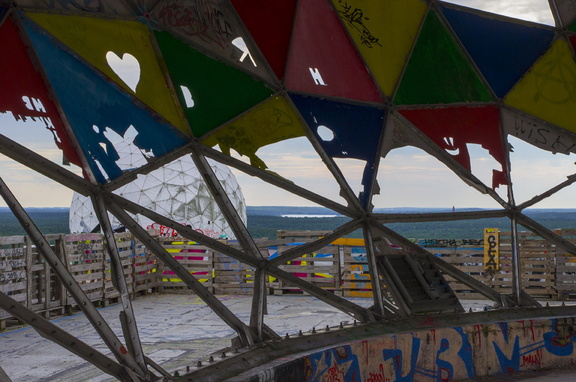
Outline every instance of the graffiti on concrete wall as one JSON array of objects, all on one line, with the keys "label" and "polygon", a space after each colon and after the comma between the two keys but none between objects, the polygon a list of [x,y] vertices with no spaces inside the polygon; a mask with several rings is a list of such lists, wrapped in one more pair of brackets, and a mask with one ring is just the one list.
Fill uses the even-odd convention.
[{"label": "graffiti on concrete wall", "polygon": [[545,368],[571,364],[575,358],[573,340],[576,335],[573,331],[573,323],[569,320],[549,319],[551,320],[532,320],[507,323],[468,326],[426,330],[380,337],[376,339],[356,342],[312,354],[306,357],[304,363],[306,380],[328,382],[347,381],[392,382],[432,381],[441,382],[497,373],[510,373],[526,370]]}]

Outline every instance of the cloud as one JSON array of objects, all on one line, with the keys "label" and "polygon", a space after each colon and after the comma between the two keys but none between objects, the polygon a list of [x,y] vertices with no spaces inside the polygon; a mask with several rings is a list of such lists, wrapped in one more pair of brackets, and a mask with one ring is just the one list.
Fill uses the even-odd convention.
[{"label": "cloud", "polygon": [[506,16],[534,22],[541,23],[548,25],[554,25],[554,20],[547,0],[516,0],[512,1],[490,0],[444,0],[447,2],[462,5],[468,7],[499,14]]}]

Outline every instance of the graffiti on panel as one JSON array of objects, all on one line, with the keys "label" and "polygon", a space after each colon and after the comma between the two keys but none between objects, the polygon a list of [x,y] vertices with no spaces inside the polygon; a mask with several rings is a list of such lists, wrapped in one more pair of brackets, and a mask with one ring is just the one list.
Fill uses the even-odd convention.
[{"label": "graffiti on panel", "polygon": [[473,245],[476,246],[480,246],[484,245],[484,239],[420,239],[415,242],[420,246],[427,247],[452,247],[469,246]]},{"label": "graffiti on panel", "polygon": [[369,28],[365,25],[364,21],[370,20],[369,16],[365,16],[363,10],[359,8],[351,6],[346,2],[339,0],[339,8],[338,10],[343,20],[356,30],[360,37],[362,44],[370,48],[377,47],[375,46],[382,47],[379,39],[370,32]]},{"label": "graffiti on panel", "polygon": [[231,23],[226,18],[219,1],[202,0],[193,2],[167,1],[163,2],[157,10],[158,19],[164,24],[174,27],[188,36],[198,38],[205,43],[223,48],[227,47],[232,37],[236,34]]},{"label": "graffiti on panel", "polygon": [[495,271],[500,270],[500,254],[499,233],[497,228],[486,228],[484,231],[484,270]]},{"label": "graffiti on panel", "polygon": [[503,114],[503,124],[507,133],[527,142],[535,146],[553,153],[560,153],[565,154],[576,153],[576,136],[568,131],[554,126],[505,111]]},{"label": "graffiti on panel", "polygon": [[496,341],[492,342],[499,364],[501,372],[508,373],[516,372],[536,367],[540,368],[545,366],[545,356],[550,355],[558,357],[563,357],[572,356],[574,352],[574,348],[573,341],[576,334],[572,333],[561,334],[558,328],[558,319],[552,319],[551,330],[544,333],[540,339],[536,337],[533,321],[526,322],[522,320],[523,330],[523,337],[528,337],[529,341],[525,344],[521,344],[521,339],[520,335],[516,335],[512,344],[509,344],[513,341],[507,341],[503,344]]},{"label": "graffiti on panel", "polygon": [[305,367],[305,373],[307,380],[337,381],[358,381],[362,380],[360,376],[360,367],[358,359],[350,346],[342,346],[317,353],[312,356],[308,357]]},{"label": "graffiti on panel", "polygon": [[19,248],[0,248],[0,283],[15,282],[22,279],[26,279],[26,269],[25,248]]},{"label": "graffiti on panel", "polygon": [[[153,230],[151,229],[159,230],[159,235],[163,237],[174,237],[179,235],[177,229],[173,228],[156,223],[154,223],[147,226],[146,227],[147,230]],[[221,232],[215,230],[210,228],[196,228],[195,231],[212,238],[221,239],[222,237]],[[182,224],[189,227],[189,224]]]},{"label": "graffiti on panel", "polygon": [[416,332],[386,336],[371,340],[365,340],[310,355],[305,360],[307,381],[348,381],[393,382],[432,381],[439,382],[471,378],[497,372],[510,373],[565,364],[571,364],[574,360],[574,349],[573,340],[576,335],[572,330],[569,322],[564,324],[555,319],[547,320],[529,321],[424,330]]}]

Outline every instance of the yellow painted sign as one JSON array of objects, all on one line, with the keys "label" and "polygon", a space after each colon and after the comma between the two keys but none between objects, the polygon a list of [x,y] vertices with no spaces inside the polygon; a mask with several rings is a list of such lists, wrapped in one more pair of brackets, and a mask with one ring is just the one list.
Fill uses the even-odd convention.
[{"label": "yellow painted sign", "polygon": [[364,239],[352,238],[340,238],[338,239],[337,239],[330,244],[334,245],[355,246],[365,246],[365,242]]},{"label": "yellow painted sign", "polygon": [[498,229],[494,228],[486,228],[484,231],[484,270],[500,270],[499,257],[499,233]]}]

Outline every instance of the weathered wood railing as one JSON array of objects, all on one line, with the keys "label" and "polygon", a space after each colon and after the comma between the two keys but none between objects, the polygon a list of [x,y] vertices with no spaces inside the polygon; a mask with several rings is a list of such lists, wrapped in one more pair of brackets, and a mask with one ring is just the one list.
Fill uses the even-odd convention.
[{"label": "weathered wood railing", "polygon": [[[59,315],[76,305],[27,236],[0,237],[0,290],[32,310],[45,316]],[[281,266],[284,270],[323,288],[348,297],[371,297],[371,286],[364,248],[360,245],[336,245],[327,246],[312,253],[301,256]],[[576,259],[542,239],[528,233],[522,233],[520,239],[522,282],[526,292],[539,299],[568,299],[576,296]],[[52,248],[64,263],[92,302],[104,305],[117,301],[119,294],[112,286],[110,264],[101,234],[46,235]],[[253,286],[253,268],[204,246],[176,237],[157,237],[163,246],[207,288],[217,294],[250,294]],[[134,296],[150,292],[171,293],[189,293],[185,284],[129,233],[122,233],[115,236],[130,294]],[[500,292],[510,294],[512,286],[510,236],[504,231],[500,236],[500,271],[484,271],[483,247],[480,242],[428,240],[421,243],[432,253]],[[317,231],[295,232],[280,231],[277,240],[256,240],[264,256],[272,258],[280,255],[299,243],[309,241],[326,233]],[[270,294],[303,293],[281,280],[269,277],[268,284]],[[448,278],[454,291],[462,298],[483,298],[478,293]],[[558,234],[576,243],[576,230],[559,230]],[[10,316],[0,308],[0,321]]]}]

